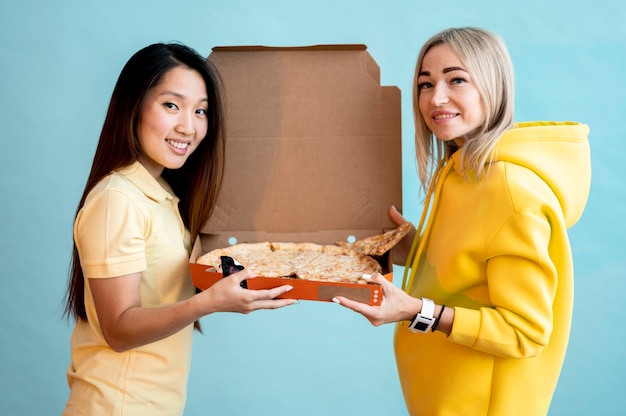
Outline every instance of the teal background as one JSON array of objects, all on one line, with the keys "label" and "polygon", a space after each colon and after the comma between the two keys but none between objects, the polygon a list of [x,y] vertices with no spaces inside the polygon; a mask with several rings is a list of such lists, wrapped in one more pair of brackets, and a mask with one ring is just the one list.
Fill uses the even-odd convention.
[{"label": "teal background", "polygon": [[[71,231],[75,207],[82,192],[112,89],[123,64],[139,48],[157,41],[182,41],[207,56],[213,46],[240,45],[282,46],[345,43],[364,43],[381,68],[382,85],[396,85],[402,90],[404,210],[407,217],[417,222],[421,200],[415,171],[410,91],[414,63],[421,44],[433,33],[448,26],[477,25],[499,33],[507,42],[516,68],[517,120],[574,120],[590,124],[593,171],[592,191],[584,216],[570,231],[576,269],[576,300],[570,345],[550,415],[626,415],[624,384],[626,361],[625,309],[626,271],[624,248],[626,182],[621,158],[625,132],[626,9],[621,1],[531,0],[522,2],[482,0],[462,1],[341,1],[337,0],[295,1],[138,1],[0,0],[0,329],[0,413],[8,415],[59,415],[69,392],[64,375],[69,359],[70,325],[60,317],[71,249]],[[205,334],[196,334],[186,415],[406,415],[393,358],[391,326],[373,328],[365,319],[331,303],[302,302],[284,310],[246,315],[218,314],[202,318]]]}]

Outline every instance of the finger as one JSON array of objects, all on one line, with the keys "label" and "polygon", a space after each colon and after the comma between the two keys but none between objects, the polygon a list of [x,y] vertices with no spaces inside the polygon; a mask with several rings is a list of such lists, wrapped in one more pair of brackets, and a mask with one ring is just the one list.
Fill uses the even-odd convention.
[{"label": "finger", "polygon": [[399,226],[407,222],[405,218],[398,210],[394,205],[391,205],[388,210],[388,215],[391,220],[397,225]]},{"label": "finger", "polygon": [[351,310],[356,311],[354,308],[355,306],[354,304],[355,302],[342,296],[336,296],[331,299],[332,301],[333,302],[338,304]]},{"label": "finger", "polygon": [[273,299],[274,298],[290,291],[294,288],[290,285],[283,285],[278,287],[270,289],[269,290],[270,297]]},{"label": "finger", "polygon": [[363,279],[369,282],[380,284],[383,282],[381,281],[386,281],[387,279],[380,273],[373,273],[371,274],[365,274],[363,275]]},{"label": "finger", "polygon": [[390,281],[381,274],[379,273],[373,273],[375,274],[367,275],[363,274],[363,279],[369,282],[381,285],[384,293],[388,292],[390,285],[394,285]]},{"label": "finger", "polygon": [[229,276],[229,278],[232,278],[238,282],[236,283],[240,283],[245,280],[252,279],[259,277],[257,273],[249,269],[245,269],[240,271],[239,271]]},{"label": "finger", "polygon": [[360,313],[364,315],[368,315],[368,311],[370,314],[372,307],[364,303],[352,300],[342,296],[337,296],[333,298],[332,297],[332,301],[341,305],[356,312]]},{"label": "finger", "polygon": [[257,301],[253,304],[254,310],[263,309],[276,309],[292,305],[299,302],[295,299],[271,299],[269,300],[261,300]]},{"label": "finger", "polygon": [[262,289],[254,290],[255,300],[272,300],[288,292],[294,288],[290,285],[283,285],[270,289]]},{"label": "finger", "polygon": [[383,287],[383,292],[388,292],[390,288],[395,287],[393,283],[381,274],[377,274],[373,276],[372,281],[379,284]]}]

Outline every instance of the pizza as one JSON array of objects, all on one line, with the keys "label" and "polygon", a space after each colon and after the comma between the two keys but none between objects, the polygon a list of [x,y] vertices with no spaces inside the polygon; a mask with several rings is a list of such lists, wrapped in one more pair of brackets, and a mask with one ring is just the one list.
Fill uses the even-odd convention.
[{"label": "pizza", "polygon": [[373,256],[382,256],[388,251],[396,245],[411,231],[412,223],[406,222],[395,229],[382,234],[364,238],[351,243],[343,241],[336,242],[336,245],[343,247],[350,248],[362,254]]},{"label": "pizza", "polygon": [[267,242],[259,243],[243,243],[210,251],[197,259],[196,263],[214,267],[216,271],[221,272],[221,257],[226,256],[232,258],[242,265],[263,277],[288,278],[333,282],[366,284],[367,282],[362,278],[363,274],[381,273],[382,269],[379,263],[371,257],[360,253],[354,250],[334,245],[324,245],[309,243]]},{"label": "pizza", "polygon": [[337,242],[333,245],[326,245],[311,243],[270,242],[248,243],[242,243],[209,251],[197,259],[196,263],[212,267],[217,271],[222,272],[222,256],[230,257],[245,268],[249,269],[264,277],[277,278],[292,278],[321,281],[366,284],[367,282],[362,278],[363,274],[383,273],[380,263],[371,256],[381,257],[407,235],[411,229],[411,223],[406,223],[386,233],[365,238],[352,243],[344,242]]}]

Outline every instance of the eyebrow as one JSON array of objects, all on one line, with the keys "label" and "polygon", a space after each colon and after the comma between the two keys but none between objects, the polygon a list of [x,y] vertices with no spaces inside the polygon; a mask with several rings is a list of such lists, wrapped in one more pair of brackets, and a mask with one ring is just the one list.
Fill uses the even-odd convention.
[{"label": "eyebrow", "polygon": [[[450,67],[444,68],[443,72],[444,74],[447,73],[455,71],[459,71],[468,72],[464,69],[465,68],[453,66],[455,67]],[[418,76],[429,76],[431,75],[430,71],[421,71]]]},{"label": "eyebrow", "polygon": [[[170,90],[166,90],[159,93],[159,96],[170,95],[183,99],[186,98],[185,96],[179,93]],[[209,101],[207,97],[203,97],[203,98],[198,101],[200,102],[207,102]]]}]

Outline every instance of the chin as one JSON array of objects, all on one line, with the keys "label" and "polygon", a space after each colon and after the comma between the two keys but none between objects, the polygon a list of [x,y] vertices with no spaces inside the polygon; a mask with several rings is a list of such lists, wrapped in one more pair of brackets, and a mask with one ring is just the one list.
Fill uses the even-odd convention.
[{"label": "chin", "polygon": [[179,169],[183,166],[185,162],[181,162],[183,163],[169,163],[164,166],[166,169],[171,170],[175,170]]},{"label": "chin", "polygon": [[454,137],[442,136],[436,136],[435,134],[436,139],[443,142],[446,142],[454,140]]}]

